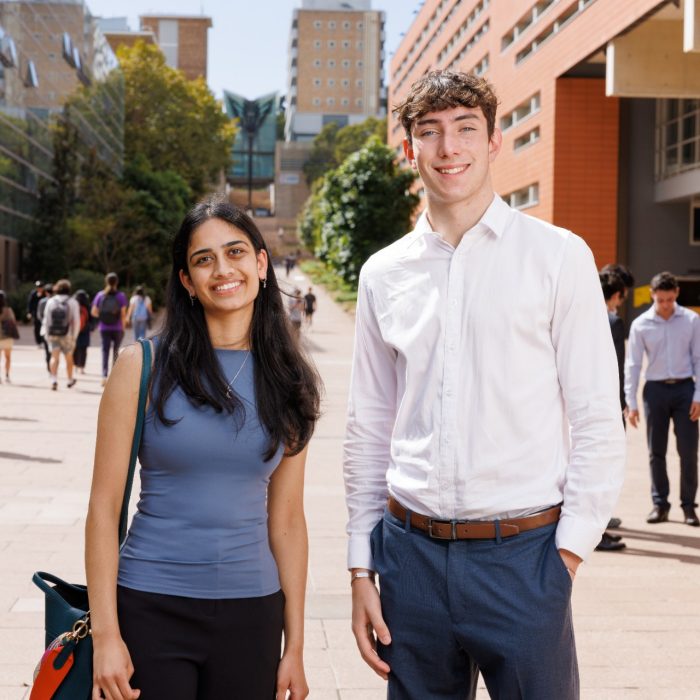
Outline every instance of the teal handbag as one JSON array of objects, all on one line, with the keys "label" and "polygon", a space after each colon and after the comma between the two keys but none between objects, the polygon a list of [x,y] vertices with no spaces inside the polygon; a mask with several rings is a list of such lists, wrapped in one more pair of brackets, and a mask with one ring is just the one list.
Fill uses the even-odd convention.
[{"label": "teal handbag", "polygon": [[[52,656],[45,655],[41,658],[54,666],[50,671],[56,675],[58,686],[51,695],[43,687],[39,690],[37,682],[32,692],[30,700],[91,700],[93,681],[92,660],[93,648],[90,630],[88,592],[86,586],[68,583],[49,573],[37,571],[31,580],[45,593],[45,646],[47,650],[58,642],[62,648],[61,652]],[[131,494],[136,463],[143,429],[152,362],[151,341],[141,340],[143,360],[140,382],[136,424],[134,431],[129,467],[119,521],[119,542],[120,548],[126,538],[129,498]],[[65,663],[69,665],[67,673],[62,668]]]}]

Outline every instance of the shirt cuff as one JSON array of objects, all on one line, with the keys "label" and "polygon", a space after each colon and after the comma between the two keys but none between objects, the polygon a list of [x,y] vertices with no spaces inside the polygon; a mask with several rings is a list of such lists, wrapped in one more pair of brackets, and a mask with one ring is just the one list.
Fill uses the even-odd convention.
[{"label": "shirt cuff", "polygon": [[698,380],[692,401],[695,402],[700,402],[700,380]]},{"label": "shirt cuff", "polygon": [[571,515],[563,515],[560,519],[557,527],[555,539],[557,549],[565,549],[572,552],[584,560],[588,558],[600,541],[604,528]]},{"label": "shirt cuff", "polygon": [[359,568],[375,571],[370,542],[370,535],[360,534],[355,534],[350,536],[348,550],[347,565],[348,569]]}]

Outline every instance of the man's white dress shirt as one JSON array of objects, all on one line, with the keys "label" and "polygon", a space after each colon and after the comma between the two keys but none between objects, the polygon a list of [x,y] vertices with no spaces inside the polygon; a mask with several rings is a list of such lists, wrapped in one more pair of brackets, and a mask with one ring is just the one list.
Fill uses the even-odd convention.
[{"label": "man's white dress shirt", "polygon": [[585,559],[598,543],[622,487],[624,462],[624,432],[620,416],[618,369],[603,296],[591,252],[579,236],[513,210],[497,195],[479,222],[465,234],[455,249],[433,230],[424,212],[413,231],[371,257],[362,269],[359,282],[355,343],[344,455],[344,471],[349,518],[348,567],[374,568],[369,543],[371,531],[381,518],[388,493],[414,512],[442,519],[486,519],[518,516],[564,501],[555,542]]}]

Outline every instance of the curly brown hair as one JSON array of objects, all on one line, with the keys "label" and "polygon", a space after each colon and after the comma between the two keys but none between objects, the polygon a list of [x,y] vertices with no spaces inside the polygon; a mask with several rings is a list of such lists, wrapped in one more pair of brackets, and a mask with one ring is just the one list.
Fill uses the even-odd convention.
[{"label": "curly brown hair", "polygon": [[489,139],[494,133],[498,100],[491,84],[486,80],[475,75],[443,70],[436,70],[428,73],[414,83],[405,99],[393,109],[405,130],[407,141],[412,142],[411,129],[414,122],[429,112],[441,111],[460,106],[471,108],[481,108],[486,120]]}]

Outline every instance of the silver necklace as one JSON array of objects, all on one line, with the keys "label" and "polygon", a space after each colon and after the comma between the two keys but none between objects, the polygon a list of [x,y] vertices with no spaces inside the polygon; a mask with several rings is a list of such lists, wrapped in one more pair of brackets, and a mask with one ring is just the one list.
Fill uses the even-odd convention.
[{"label": "silver necklace", "polygon": [[250,350],[248,350],[245,358],[243,362],[231,381],[228,383],[226,391],[226,398],[231,400],[232,396],[232,388],[237,378],[245,366],[250,355]]}]

